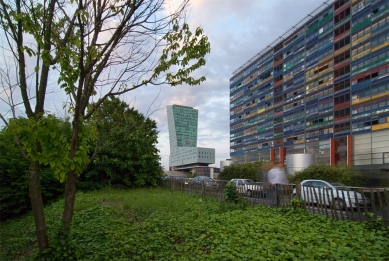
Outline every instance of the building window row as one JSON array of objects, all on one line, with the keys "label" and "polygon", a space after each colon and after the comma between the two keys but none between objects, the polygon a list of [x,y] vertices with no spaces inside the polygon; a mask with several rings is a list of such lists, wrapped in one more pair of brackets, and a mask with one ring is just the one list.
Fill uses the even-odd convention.
[{"label": "building window row", "polygon": [[346,36],[348,37],[343,38],[334,44],[334,49],[335,51],[342,48],[347,45],[350,44],[350,36]]},{"label": "building window row", "polygon": [[334,17],[334,22],[335,24],[341,21],[349,16],[351,12],[350,7],[347,8],[338,14]]}]

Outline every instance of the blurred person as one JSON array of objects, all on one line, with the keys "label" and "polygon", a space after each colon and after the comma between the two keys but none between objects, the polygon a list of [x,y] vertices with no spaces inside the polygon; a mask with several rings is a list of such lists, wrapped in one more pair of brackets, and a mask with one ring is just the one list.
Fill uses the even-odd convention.
[{"label": "blurred person", "polygon": [[285,171],[282,165],[277,165],[275,166],[269,170],[267,175],[268,181],[271,185],[271,189],[270,194],[274,206],[279,206],[280,200],[281,185],[286,184],[287,184],[287,180]]}]

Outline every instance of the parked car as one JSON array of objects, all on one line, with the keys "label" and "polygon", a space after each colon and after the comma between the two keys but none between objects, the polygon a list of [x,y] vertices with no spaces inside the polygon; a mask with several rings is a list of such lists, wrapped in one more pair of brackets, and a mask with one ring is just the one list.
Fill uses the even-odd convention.
[{"label": "parked car", "polygon": [[257,196],[264,196],[261,185],[256,183],[252,180],[248,179],[233,179],[230,181],[236,184],[236,187],[239,193],[244,195],[248,197]]},{"label": "parked car", "polygon": [[196,176],[193,180],[194,182],[201,183],[204,181],[205,186],[207,187],[214,188],[218,188],[218,183],[213,179],[209,177],[205,176]]},{"label": "parked car", "polygon": [[[301,183],[301,197],[304,201],[314,203],[321,203],[327,205],[332,205],[335,209],[356,208],[358,204],[359,207],[370,206],[371,204],[370,199],[365,196],[364,198],[361,193],[355,192],[349,187],[337,182],[332,182],[321,180],[316,180],[312,179],[310,180],[303,180]],[[294,189],[293,193],[296,194],[296,189]]]}]

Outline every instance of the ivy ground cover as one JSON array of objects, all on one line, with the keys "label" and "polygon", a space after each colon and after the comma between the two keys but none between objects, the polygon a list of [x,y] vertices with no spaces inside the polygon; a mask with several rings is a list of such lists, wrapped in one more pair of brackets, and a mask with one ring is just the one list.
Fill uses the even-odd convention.
[{"label": "ivy ground cover", "polygon": [[[161,189],[123,190],[105,189],[107,190],[77,194],[74,220],[70,234],[66,238],[58,236],[63,200],[46,207],[51,248],[50,252],[46,253],[46,260],[338,260],[389,260],[389,240],[388,231],[379,225],[368,223],[358,223],[351,221],[336,221],[326,217],[295,210],[264,207],[242,207],[238,205],[222,203],[213,200]],[[29,214],[21,218],[1,223],[1,247],[0,260],[30,260],[38,258],[35,248],[34,228],[33,219]]]}]

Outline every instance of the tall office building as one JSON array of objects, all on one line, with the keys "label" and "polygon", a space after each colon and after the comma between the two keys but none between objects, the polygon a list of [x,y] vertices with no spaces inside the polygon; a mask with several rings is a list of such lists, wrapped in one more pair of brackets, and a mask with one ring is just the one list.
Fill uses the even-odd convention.
[{"label": "tall office building", "polygon": [[176,105],[167,106],[170,152],[169,166],[174,169],[186,169],[195,172],[195,168],[207,166],[215,163],[215,149],[211,148],[203,148],[197,147],[198,112],[199,111],[191,107]]},{"label": "tall office building", "polygon": [[326,2],[234,72],[230,82],[230,152],[232,160],[239,162],[268,160],[272,162],[284,162],[286,154],[311,153],[315,155],[315,161],[333,166],[338,165],[351,165],[368,171],[370,175],[388,179],[389,168],[389,0],[338,0]]}]

